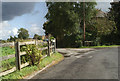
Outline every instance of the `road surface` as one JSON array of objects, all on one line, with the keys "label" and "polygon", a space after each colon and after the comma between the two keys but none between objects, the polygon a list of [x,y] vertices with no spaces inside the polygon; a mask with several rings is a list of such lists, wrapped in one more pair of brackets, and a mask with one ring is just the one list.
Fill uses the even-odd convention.
[{"label": "road surface", "polygon": [[58,64],[53,66],[42,72],[33,77],[32,79],[118,79],[118,48],[106,48],[102,49],[95,49],[97,50],[91,49],[86,50],[76,49],[56,49],[60,52],[64,54],[65,58],[63,61]]}]

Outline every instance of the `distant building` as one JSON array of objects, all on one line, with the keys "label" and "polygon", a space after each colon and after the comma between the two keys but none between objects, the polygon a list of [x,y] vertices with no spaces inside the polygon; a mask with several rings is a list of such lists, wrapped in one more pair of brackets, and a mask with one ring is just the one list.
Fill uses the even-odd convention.
[{"label": "distant building", "polygon": [[107,14],[106,13],[102,11],[97,9],[96,19],[97,18],[104,18]]},{"label": "distant building", "polygon": [[43,35],[42,38],[42,40],[46,39],[45,35]]},{"label": "distant building", "polygon": [[119,2],[120,0],[113,0],[113,2]]}]

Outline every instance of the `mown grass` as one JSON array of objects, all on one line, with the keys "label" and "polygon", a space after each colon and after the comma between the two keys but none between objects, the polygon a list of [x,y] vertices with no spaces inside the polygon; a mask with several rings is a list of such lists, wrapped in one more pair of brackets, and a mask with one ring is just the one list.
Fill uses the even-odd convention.
[{"label": "mown grass", "polygon": [[0,52],[1,50],[0,54],[1,52],[0,57],[9,55],[14,54],[15,54],[15,49],[12,47],[0,47]]},{"label": "mown grass", "polygon": [[112,45],[106,46],[108,45],[104,45],[100,46],[84,46],[79,48],[98,48],[111,47],[115,47],[120,46],[120,45]]},{"label": "mown grass", "polygon": [[[49,58],[49,56],[45,57],[40,63],[39,65],[35,66],[29,66],[22,69],[20,70],[22,71],[16,71],[12,73],[2,77],[3,81],[7,81],[5,80],[10,81],[10,79],[15,79],[15,80],[18,79],[22,79],[26,76],[32,74],[32,73],[41,69],[52,62],[53,61],[57,62],[61,61],[64,57],[60,54],[58,53],[54,53],[56,54],[52,54]],[[12,81],[13,80],[11,80],[11,81]]]}]

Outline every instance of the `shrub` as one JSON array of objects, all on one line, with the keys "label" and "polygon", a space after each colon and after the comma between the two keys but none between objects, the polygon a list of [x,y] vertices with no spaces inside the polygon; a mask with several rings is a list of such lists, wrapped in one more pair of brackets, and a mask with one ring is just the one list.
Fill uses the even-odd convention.
[{"label": "shrub", "polygon": [[30,64],[35,65],[35,64],[39,64],[41,60],[42,55],[42,51],[38,49],[38,46],[34,45],[26,45],[28,46],[24,47],[25,51],[26,51],[27,59],[29,59]]}]

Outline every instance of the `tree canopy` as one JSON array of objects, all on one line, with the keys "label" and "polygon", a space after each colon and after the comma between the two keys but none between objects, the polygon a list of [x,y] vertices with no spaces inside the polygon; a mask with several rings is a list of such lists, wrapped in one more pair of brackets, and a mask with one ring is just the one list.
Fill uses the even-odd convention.
[{"label": "tree canopy", "polygon": [[[116,44],[115,42],[118,41],[118,43],[120,39],[118,37],[120,37],[120,16],[119,18],[120,14],[120,2],[118,3],[111,3],[112,7],[110,8],[110,12],[108,12],[108,14],[102,11],[95,8],[96,2],[71,2],[73,3],[67,2],[47,2],[46,4],[48,8],[48,12],[45,17],[46,17],[47,20],[48,21],[43,24],[43,29],[44,29],[46,34],[48,33],[53,35],[53,36],[57,38],[57,46],[60,47],[80,47],[82,44],[83,38],[83,34],[84,28],[82,27],[85,27],[86,33],[85,31],[86,40],[84,41],[93,41],[95,46],[97,42],[99,45],[110,44]],[[98,14],[101,15],[103,16],[98,16]],[[115,39],[117,38],[117,40],[116,41],[113,39]],[[85,21],[85,25],[84,23]]]},{"label": "tree canopy", "polygon": [[113,33],[114,35],[113,39],[114,38],[116,40],[117,44],[120,44],[120,1],[118,2],[113,2],[111,3],[111,7],[109,12],[108,15],[108,19],[114,21],[116,25],[117,31],[117,33]]},{"label": "tree canopy", "polygon": [[40,36],[37,34],[35,34],[33,38],[34,39],[36,39],[41,40],[42,38],[42,36]]},{"label": "tree canopy", "polygon": [[[60,45],[64,45],[66,42],[68,42],[63,40],[66,38],[71,38],[71,40],[68,40],[73,42],[70,43],[76,44],[74,43],[79,40],[83,36],[80,36],[83,30],[83,3],[78,3],[64,2],[66,3],[61,2],[57,3],[58,2],[47,2],[48,12],[45,17],[48,21],[44,23],[43,28],[44,30],[45,28],[45,33],[49,33],[53,35],[53,36],[57,38],[58,44],[58,46],[60,41],[60,43]],[[96,3],[94,2],[90,2],[92,3],[85,3],[86,16],[85,19],[86,17],[86,22],[87,22],[92,18],[95,13],[95,11],[94,13]],[[61,44],[61,43],[65,43],[63,44]]]},{"label": "tree canopy", "polygon": [[18,31],[18,38],[21,39],[27,39],[29,36],[28,30],[24,29],[25,28],[20,28]]}]

